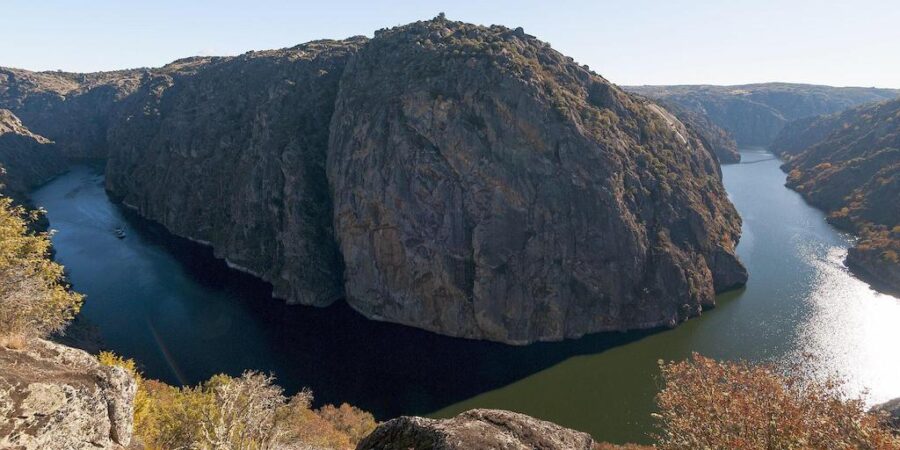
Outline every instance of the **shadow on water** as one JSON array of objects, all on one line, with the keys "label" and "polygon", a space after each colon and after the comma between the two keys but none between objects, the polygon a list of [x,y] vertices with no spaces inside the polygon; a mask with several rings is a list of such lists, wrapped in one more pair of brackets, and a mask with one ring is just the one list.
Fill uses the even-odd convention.
[{"label": "shadow on water", "polygon": [[[643,338],[654,331],[595,334],[580,339],[519,346],[447,337],[406,326],[366,319],[342,301],[325,308],[290,305],[271,297],[271,286],[250,275],[227,267],[223,260],[215,258],[210,248],[172,235],[160,226],[142,219],[131,211],[126,211],[129,226],[138,228],[149,241],[166,249],[183,267],[192,280],[208,289],[227,292],[232,299],[247,306],[245,320],[264,325],[264,344],[272,359],[268,367],[228,368],[233,375],[247,368],[273,371],[281,384],[291,393],[305,386],[313,389],[318,404],[347,402],[372,412],[381,419],[407,414],[426,414],[482,393],[502,387],[577,355],[594,354]],[[221,368],[191,368],[186,383],[195,383],[207,378]],[[166,382],[179,382],[167,376]]]},{"label": "shadow on water", "polygon": [[[318,404],[347,402],[372,412],[381,420],[403,414],[425,414],[509,384],[577,355],[594,354],[646,337],[653,331],[598,334],[575,340],[518,347],[442,336],[406,326],[367,320],[342,301],[325,308],[289,306],[271,296],[271,286],[250,275],[229,268],[223,260],[215,258],[211,248],[170,234],[163,226],[144,219],[125,206],[111,201],[102,190],[102,177],[94,170],[80,169],[63,177],[82,177],[56,193],[44,189],[38,199],[47,203],[52,226],[61,230],[54,240],[62,262],[70,269],[75,287],[89,297],[68,342],[95,351],[103,347],[137,360],[147,376],[175,384],[195,384],[219,372],[236,375],[249,368],[273,373],[290,394],[306,386],[314,390]],[[123,241],[109,238],[109,229],[124,227],[129,235]],[[77,223],[78,217],[57,218],[75,214],[91,216],[90,225]],[[94,275],[83,273],[90,267],[104,264]],[[53,196],[67,204],[55,207]],[[143,259],[142,264],[130,268],[135,259]],[[126,246],[132,251],[110,250]]]}]

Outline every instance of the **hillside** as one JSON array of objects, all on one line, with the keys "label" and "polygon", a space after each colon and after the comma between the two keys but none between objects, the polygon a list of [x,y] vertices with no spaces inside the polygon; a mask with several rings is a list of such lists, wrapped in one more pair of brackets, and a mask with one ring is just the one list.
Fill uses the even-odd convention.
[{"label": "hillside", "polygon": [[875,280],[878,285],[900,293],[900,191],[900,99],[850,109],[838,114],[799,121],[788,126],[781,132],[773,145],[773,150],[785,159],[784,169],[789,172],[787,185],[801,193],[811,203],[829,212],[829,221],[842,228],[855,232],[861,238],[850,251],[847,260],[849,266]]},{"label": "hillside", "polygon": [[0,109],[0,168],[4,169],[0,176],[0,183],[3,187],[1,191],[20,202],[24,201],[28,190],[44,182],[63,171],[66,166],[64,158],[55,144],[44,137],[34,133],[25,126],[19,118],[10,111],[5,109]]},{"label": "hillside", "polygon": [[694,85],[656,86],[627,86],[626,90],[668,103],[672,103],[682,109],[706,116],[711,121],[728,132],[739,146],[768,146],[775,138],[778,133],[788,122],[806,117],[835,113],[853,106],[895,98],[900,94],[900,90],[856,87],[838,87],[784,83],[763,83],[730,86]]}]

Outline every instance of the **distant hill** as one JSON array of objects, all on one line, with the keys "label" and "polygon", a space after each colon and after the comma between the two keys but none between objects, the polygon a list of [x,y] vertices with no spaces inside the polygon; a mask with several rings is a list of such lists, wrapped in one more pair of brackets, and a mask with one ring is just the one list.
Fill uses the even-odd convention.
[{"label": "distant hill", "polygon": [[693,85],[653,86],[626,86],[625,89],[699,115],[706,115],[712,123],[726,130],[739,146],[768,146],[788,122],[807,117],[835,113],[858,105],[893,99],[900,96],[900,90],[894,89],[855,87],[836,87],[816,85],[781,83],[763,83],[731,86]]},{"label": "distant hill", "polygon": [[771,149],[787,160],[783,168],[789,172],[787,185],[801,193],[809,202],[830,212],[829,221],[860,235],[860,241],[849,251],[848,264],[893,291],[900,292],[900,99],[848,109],[838,114],[800,120],[787,125],[775,139]]}]

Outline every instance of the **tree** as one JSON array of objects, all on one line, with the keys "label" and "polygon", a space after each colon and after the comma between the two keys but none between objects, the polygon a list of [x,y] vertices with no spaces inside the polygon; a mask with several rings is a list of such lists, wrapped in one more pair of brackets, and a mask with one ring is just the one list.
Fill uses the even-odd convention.
[{"label": "tree", "polygon": [[22,206],[14,206],[9,198],[0,196],[0,344],[10,347],[22,347],[30,338],[43,337],[63,330],[79,311],[84,297],[69,290],[64,280],[63,267],[49,259],[50,240],[48,233],[29,231],[29,224],[39,217],[40,212],[27,212]]},{"label": "tree", "polygon": [[842,383],[838,379],[807,380],[799,370],[781,372],[771,365],[752,365],[745,362],[720,362],[694,354],[690,359],[680,362],[660,363],[664,387],[657,397],[660,412],[655,415],[662,427],[657,439],[661,449],[733,448],[750,449],[877,449],[900,448],[900,437],[893,435],[881,416],[867,412],[861,399],[846,399],[841,392]]}]

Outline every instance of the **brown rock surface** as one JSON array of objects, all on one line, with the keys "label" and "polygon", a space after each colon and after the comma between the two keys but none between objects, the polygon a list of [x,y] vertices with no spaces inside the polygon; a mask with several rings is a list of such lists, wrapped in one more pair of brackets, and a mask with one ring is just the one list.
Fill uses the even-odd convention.
[{"label": "brown rock surface", "polygon": [[592,450],[593,441],[590,435],[569,429],[525,415],[501,410],[476,409],[465,412],[451,419],[437,420],[418,417],[400,417],[381,424],[357,446],[357,450],[406,450],[410,449],[433,450],[468,450],[472,449],[495,450]]},{"label": "brown rock surface", "polygon": [[137,386],[132,377],[121,368],[101,366],[94,357],[83,351],[42,340],[35,340],[22,350],[13,350],[0,346],[0,448],[33,449],[112,449],[127,446],[131,441],[133,421],[133,400]]}]

